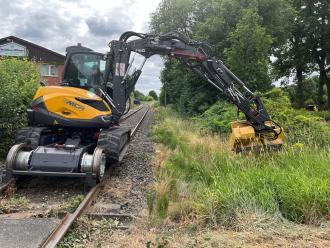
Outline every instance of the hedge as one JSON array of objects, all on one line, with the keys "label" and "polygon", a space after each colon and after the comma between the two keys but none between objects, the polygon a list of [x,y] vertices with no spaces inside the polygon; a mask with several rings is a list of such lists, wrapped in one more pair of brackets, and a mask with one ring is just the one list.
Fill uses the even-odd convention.
[{"label": "hedge", "polygon": [[12,143],[12,140],[15,135],[16,131],[27,123],[26,113],[26,109],[30,104],[36,90],[39,85],[40,77],[38,64],[34,62],[30,62],[24,59],[8,58],[0,58],[0,140],[1,138],[0,147],[0,158],[4,158]]}]

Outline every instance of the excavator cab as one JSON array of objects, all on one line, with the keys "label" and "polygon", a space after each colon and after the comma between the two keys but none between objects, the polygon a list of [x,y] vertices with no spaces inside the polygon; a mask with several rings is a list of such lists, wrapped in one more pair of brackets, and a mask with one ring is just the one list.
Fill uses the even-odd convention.
[{"label": "excavator cab", "polygon": [[104,75],[106,63],[104,59],[104,54],[94,52],[88,49],[79,49],[79,45],[77,49],[72,50],[72,47],[67,50],[68,53],[62,80],[62,84],[67,86],[76,87],[89,90],[93,92],[99,88],[104,84]]}]

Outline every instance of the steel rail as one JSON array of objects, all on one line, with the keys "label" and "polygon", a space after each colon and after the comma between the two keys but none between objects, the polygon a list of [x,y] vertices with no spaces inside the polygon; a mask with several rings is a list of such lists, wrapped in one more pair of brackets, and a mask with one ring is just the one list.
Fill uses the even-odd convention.
[{"label": "steel rail", "polygon": [[66,214],[59,224],[40,246],[42,248],[52,248],[56,246],[61,239],[62,239],[73,223],[83,212],[89,205],[94,197],[100,189],[100,184],[97,185],[91,189],[84,199],[77,208],[74,213],[70,214],[70,213]]},{"label": "steel rail", "polygon": [[135,133],[142,122],[147,114],[150,108],[151,107],[147,106],[147,109],[140,120],[132,131],[131,133],[131,137],[135,135]]},{"label": "steel rail", "polygon": [[13,178],[11,179],[6,183],[0,187],[0,194],[2,194],[10,185],[15,184],[15,181],[17,181]]},{"label": "steel rail", "polygon": [[[73,214],[65,214],[67,215],[63,218],[59,224],[53,231],[43,242],[40,247],[43,248],[53,248],[59,243],[66,233],[70,228],[74,222],[84,211],[90,204],[100,189],[102,184],[102,182],[92,188],[78,207]],[[145,118],[150,108],[151,107],[147,106],[147,109],[140,120],[139,121],[134,128],[131,133],[131,137],[133,137],[141,124]],[[130,116],[142,109],[144,107],[142,107],[136,111],[132,114]]]},{"label": "steel rail", "polygon": [[135,110],[133,110],[128,113],[121,118],[120,121],[126,120],[127,119],[131,116],[143,109],[145,105],[142,105],[142,106]]}]

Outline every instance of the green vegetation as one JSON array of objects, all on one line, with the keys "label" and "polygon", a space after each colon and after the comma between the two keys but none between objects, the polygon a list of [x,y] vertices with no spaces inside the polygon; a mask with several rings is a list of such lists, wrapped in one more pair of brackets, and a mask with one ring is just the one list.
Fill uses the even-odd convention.
[{"label": "green vegetation", "polygon": [[13,197],[1,199],[0,202],[0,214],[5,214],[10,213],[16,209],[28,209],[29,207],[29,200],[24,196],[13,196]]},{"label": "green vegetation", "polygon": [[141,92],[137,90],[136,89],[133,93],[134,98],[139,100],[141,101],[150,102],[158,99],[157,95],[155,91],[150,91],[148,95],[146,96]]},{"label": "green vegetation", "polygon": [[257,9],[247,9],[243,11],[241,19],[238,23],[235,30],[229,34],[228,40],[231,46],[225,50],[225,54],[228,65],[239,78],[243,78],[252,91],[263,91],[271,88],[271,80],[268,74],[268,68],[269,64],[267,56],[272,44],[272,37],[266,33],[266,29],[261,26],[261,18],[258,14]]},{"label": "green vegetation", "polygon": [[145,97],[143,93],[137,90],[134,90],[133,95],[135,99],[141,100]]},{"label": "green vegetation", "polygon": [[157,181],[148,196],[149,211],[156,217],[162,219],[168,216],[174,220],[178,220],[195,217],[203,223],[215,226],[222,225],[233,227],[237,225],[237,216],[241,213],[261,213],[284,217],[289,220],[301,223],[317,224],[329,220],[330,206],[330,169],[329,165],[330,127],[317,112],[298,111],[291,108],[289,98],[286,93],[279,89],[275,89],[263,95],[263,99],[273,118],[283,125],[287,139],[284,149],[280,152],[260,154],[236,154],[228,149],[226,141],[217,135],[212,134],[208,131],[224,133],[228,132],[228,124],[236,114],[233,107],[226,103],[218,103],[208,110],[199,118],[185,120],[180,118],[173,110],[157,108],[156,113],[157,124],[152,130],[151,134],[154,140],[159,143],[156,155],[155,164],[158,172]]},{"label": "green vegetation", "polygon": [[214,87],[200,78],[200,77],[192,73],[190,69],[187,68],[183,65],[177,61],[173,60],[165,61],[165,67],[161,74],[161,81],[166,84],[164,85],[160,95],[160,101],[164,106],[165,98],[165,94],[164,90],[166,89],[166,98],[167,104],[173,104],[174,108],[182,115],[195,115],[203,112],[211,105],[216,101],[218,92],[214,90]]},{"label": "green vegetation", "polygon": [[61,212],[67,212],[72,213],[76,210],[79,205],[84,199],[84,195],[80,194],[73,196],[60,205],[58,211]]},{"label": "green vegetation", "polygon": [[77,220],[73,225],[73,227],[68,231],[63,239],[56,247],[60,248],[73,247],[104,247],[104,242],[111,236],[112,232],[112,228],[117,227],[119,223],[117,220],[108,219],[94,220],[89,218],[83,217]]},{"label": "green vegetation", "polygon": [[[326,0],[315,1],[263,0],[248,1],[234,0],[209,1],[204,0],[163,0],[151,17],[151,29],[156,33],[164,33],[174,30],[178,31],[193,39],[206,41],[214,46],[208,53],[222,60],[251,90],[265,92],[271,88],[271,82],[279,81],[283,86],[290,87],[290,95],[294,107],[304,108],[309,104],[317,104],[320,109],[330,110],[330,71],[329,67],[330,55],[330,25],[329,16],[330,2]],[[199,115],[223,97],[209,85],[201,80],[179,63],[171,60],[165,60],[165,68],[162,72],[161,79],[163,85],[160,95],[160,100],[163,105],[166,92],[167,104],[173,104],[179,113],[186,116]],[[319,73],[315,79],[315,72]],[[293,87],[287,85],[293,83]]]},{"label": "green vegetation", "polygon": [[158,100],[158,96],[156,92],[154,90],[150,90],[152,91],[149,91],[148,96],[149,96],[153,98],[153,100],[157,101]]},{"label": "green vegetation", "polygon": [[[330,127],[326,120],[330,118],[330,113],[325,111],[319,112],[311,112],[301,109],[292,109],[289,95],[284,91],[278,88],[274,88],[269,92],[262,94],[262,99],[273,120],[280,124],[284,129],[287,142],[291,144],[300,143],[306,145],[326,146],[330,144],[330,140],[329,135],[324,134],[330,134]],[[237,108],[233,105],[224,101],[218,101],[200,116],[193,118],[198,122],[195,124],[208,132],[227,135],[230,131],[229,123],[237,118]],[[240,117],[244,120],[244,116],[241,113]]]},{"label": "green vegetation", "polygon": [[154,101],[154,98],[151,96],[144,96],[142,99],[142,101],[151,102],[149,101]]},{"label": "green vegetation", "polygon": [[38,67],[35,63],[24,60],[20,60],[13,58],[5,59],[0,57],[0,132],[0,137],[1,141],[0,148],[0,158],[3,158],[6,154],[14,136],[17,130],[18,129],[26,124],[26,110],[32,100],[32,98],[39,84],[40,79]]}]

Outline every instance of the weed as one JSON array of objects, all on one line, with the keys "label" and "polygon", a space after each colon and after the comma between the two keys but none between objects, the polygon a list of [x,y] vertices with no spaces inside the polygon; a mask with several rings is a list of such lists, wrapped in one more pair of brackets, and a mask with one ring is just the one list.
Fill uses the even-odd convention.
[{"label": "weed", "polygon": [[104,247],[101,243],[111,236],[111,229],[119,225],[118,221],[110,219],[94,220],[89,218],[83,217],[78,219],[78,221],[73,224],[73,228],[69,230],[63,239],[57,246],[58,248],[75,247],[86,247],[90,243],[94,243],[92,247]]},{"label": "weed", "polygon": [[84,199],[84,195],[78,194],[80,195],[73,196],[71,197],[65,202],[60,205],[58,211],[61,212],[67,212],[72,213],[76,210],[79,205],[83,200]]},{"label": "weed", "polygon": [[29,199],[28,199],[24,196],[11,196],[13,197],[2,199],[0,202],[0,214],[6,214],[11,212],[16,209],[27,209],[29,204]]}]

